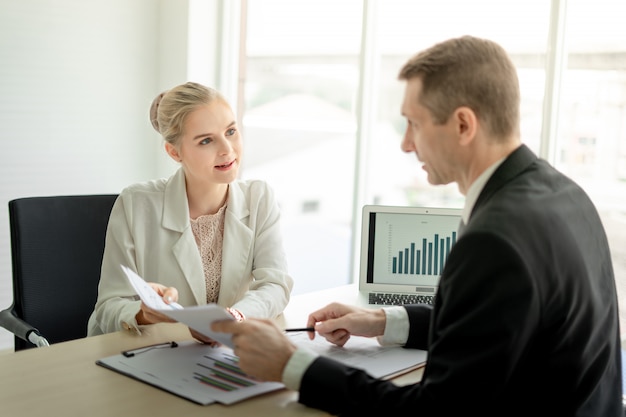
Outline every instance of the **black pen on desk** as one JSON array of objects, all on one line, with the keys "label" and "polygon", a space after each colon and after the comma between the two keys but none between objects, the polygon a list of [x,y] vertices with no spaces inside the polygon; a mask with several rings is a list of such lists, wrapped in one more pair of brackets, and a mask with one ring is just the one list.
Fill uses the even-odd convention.
[{"label": "black pen on desk", "polygon": [[315,331],[314,327],[305,327],[303,328],[288,328],[283,331],[287,332],[315,332]]}]

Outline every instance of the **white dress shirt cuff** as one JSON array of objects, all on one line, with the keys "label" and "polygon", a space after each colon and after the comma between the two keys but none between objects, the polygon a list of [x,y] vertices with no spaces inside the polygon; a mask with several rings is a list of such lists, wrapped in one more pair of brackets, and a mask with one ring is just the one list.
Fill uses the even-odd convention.
[{"label": "white dress shirt cuff", "polygon": [[311,363],[320,355],[312,351],[302,348],[298,348],[291,357],[284,368],[282,378],[283,382],[287,388],[294,390],[299,390],[304,373],[311,364]]},{"label": "white dress shirt cuff", "polygon": [[394,306],[390,307],[386,307],[382,308],[386,316],[386,323],[384,333],[383,335],[377,338],[379,343],[384,346],[395,345],[405,345],[408,339],[409,331],[409,321],[408,314],[405,308],[400,306]]}]

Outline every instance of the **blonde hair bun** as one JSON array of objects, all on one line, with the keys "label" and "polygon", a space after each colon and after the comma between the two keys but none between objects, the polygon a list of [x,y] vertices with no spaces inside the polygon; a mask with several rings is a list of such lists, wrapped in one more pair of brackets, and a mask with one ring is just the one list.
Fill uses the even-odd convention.
[{"label": "blonde hair bun", "polygon": [[154,129],[159,133],[161,133],[159,128],[158,117],[158,108],[161,101],[164,95],[166,94],[167,90],[155,97],[155,98],[152,102],[149,115],[150,117],[150,121]]}]

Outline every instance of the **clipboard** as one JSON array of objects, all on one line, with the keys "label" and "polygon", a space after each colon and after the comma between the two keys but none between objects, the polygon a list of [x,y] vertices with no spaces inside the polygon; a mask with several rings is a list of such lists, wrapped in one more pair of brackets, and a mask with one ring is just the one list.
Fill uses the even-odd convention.
[{"label": "clipboard", "polygon": [[[202,405],[217,403],[228,405],[262,394],[286,388],[284,384],[276,382],[262,382],[246,375],[238,368],[238,359],[230,348],[224,346],[214,347],[194,341],[168,342],[141,347],[97,360],[95,364]],[[374,338],[352,337],[344,347],[334,346],[318,336],[313,342],[303,333],[291,333],[288,337],[296,345],[350,366],[362,369],[374,377],[382,379],[388,379],[416,369],[425,365],[427,353],[423,351],[398,347],[381,347]]]},{"label": "clipboard", "polygon": [[275,382],[262,382],[246,375],[239,369],[238,360],[229,347],[213,347],[193,341],[169,342],[142,347],[97,360],[96,364],[201,405],[217,403],[228,405],[268,392],[284,389],[284,384]]}]

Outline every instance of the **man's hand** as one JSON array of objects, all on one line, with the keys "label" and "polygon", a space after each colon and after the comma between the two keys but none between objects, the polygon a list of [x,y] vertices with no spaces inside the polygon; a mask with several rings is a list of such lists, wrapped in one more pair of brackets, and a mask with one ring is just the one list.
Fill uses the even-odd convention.
[{"label": "man's hand", "polygon": [[[378,309],[374,310],[345,305],[338,303],[332,303],[325,307],[310,314],[307,322],[307,326],[314,327],[316,331],[330,342],[339,346],[343,346],[349,339],[351,335],[359,336],[372,337],[383,335],[386,323],[386,315],[382,309]],[[315,333],[309,333],[309,339],[315,338]]]},{"label": "man's hand", "polygon": [[[203,343],[211,346],[216,347],[221,345],[221,343],[214,340],[191,328],[189,328],[191,335],[197,340]],[[245,316],[239,310],[232,308],[225,309],[231,314],[236,321],[241,321],[245,320]]]},{"label": "man's hand", "polygon": [[270,320],[249,318],[241,322],[233,321],[217,321],[212,324],[212,330],[218,332],[231,333],[235,356],[239,356],[239,366],[248,375],[264,381],[276,381],[281,382],[284,368],[294,352],[296,348],[276,325]]}]

